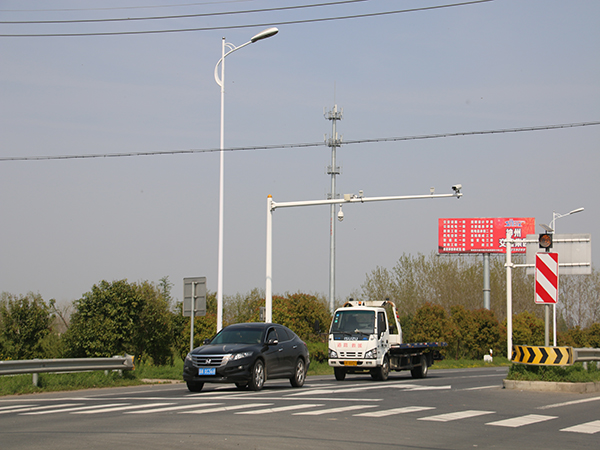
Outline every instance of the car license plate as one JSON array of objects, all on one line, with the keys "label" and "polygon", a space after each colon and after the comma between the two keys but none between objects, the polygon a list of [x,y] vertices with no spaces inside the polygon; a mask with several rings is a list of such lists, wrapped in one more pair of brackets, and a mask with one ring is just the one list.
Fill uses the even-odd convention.
[{"label": "car license plate", "polygon": [[198,375],[215,375],[216,373],[216,369],[214,368],[199,368],[198,371]]},{"label": "car license plate", "polygon": [[347,366],[355,366],[357,365],[357,361],[344,361],[344,365]]}]

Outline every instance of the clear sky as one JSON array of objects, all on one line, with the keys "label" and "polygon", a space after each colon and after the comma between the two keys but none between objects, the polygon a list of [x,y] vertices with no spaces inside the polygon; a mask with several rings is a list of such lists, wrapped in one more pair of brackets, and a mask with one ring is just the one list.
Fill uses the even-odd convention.
[{"label": "clear sky", "polygon": [[[217,288],[218,152],[58,160],[6,160],[12,158],[219,149],[220,91],[212,73],[221,53],[221,38],[239,46],[270,24],[398,11],[453,3],[434,0],[406,1],[371,0],[300,9],[160,20],[39,24],[8,22],[192,15],[311,4],[304,0],[189,1],[181,0],[0,1],[0,290],[20,295],[31,291],[65,303],[78,298],[101,280],[157,281],[167,275],[174,284],[173,296],[182,299],[183,277],[206,276],[209,291]],[[226,59],[225,148],[322,142],[332,126],[322,113],[337,104],[345,112],[337,127],[344,141],[529,127],[600,121],[600,2],[593,0],[497,0],[478,4],[340,20],[280,24],[278,35],[241,49]],[[345,220],[337,225],[337,295],[343,300],[378,266],[392,268],[401,255],[436,251],[438,217],[534,217],[537,224],[551,222],[553,211],[564,213],[582,206],[585,212],[557,220],[557,233],[599,233],[600,125],[567,129],[347,145],[338,148],[338,192],[380,196],[427,194],[433,185],[438,193],[450,193],[452,184],[462,183],[464,198],[354,204],[344,207]],[[328,146],[226,152],[225,161],[224,295],[243,293],[265,286],[266,198],[270,194],[278,202],[325,199],[330,189]],[[273,225],[273,293],[300,292],[327,294],[329,262],[329,206],[277,209]],[[88,35],[95,33],[252,26],[256,27],[146,34]],[[591,251],[596,267],[600,262],[596,243]],[[79,33],[83,36],[46,36]]]}]

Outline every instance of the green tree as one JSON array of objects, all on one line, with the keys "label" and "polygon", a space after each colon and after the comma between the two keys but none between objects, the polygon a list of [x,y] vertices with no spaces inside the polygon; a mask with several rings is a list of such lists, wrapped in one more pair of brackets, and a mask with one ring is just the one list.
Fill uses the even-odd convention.
[{"label": "green tree", "polygon": [[256,288],[245,294],[239,294],[225,299],[225,316],[224,321],[227,325],[236,323],[257,322],[260,316],[260,308],[265,306],[265,296],[264,291]]},{"label": "green tree", "polygon": [[447,342],[452,335],[454,326],[443,307],[430,303],[426,303],[415,312],[412,324],[412,332],[410,336],[404,339],[405,342]]},{"label": "green tree", "polygon": [[[381,300],[388,298],[396,303],[401,315],[413,316],[417,309],[427,302],[440,305],[449,313],[451,307],[461,305],[467,310],[474,310],[482,307],[483,265],[480,259],[469,256],[439,256],[433,252],[427,257],[421,254],[415,256],[403,254],[392,269],[378,267],[365,279],[360,297],[372,300]],[[491,261],[490,275],[491,295],[491,308],[498,319],[504,319],[506,315],[506,271],[503,257],[494,257]],[[533,299],[533,277],[522,270],[513,271],[512,289],[513,293],[513,312],[518,313],[528,310],[540,314],[534,310]],[[514,263],[523,262],[523,255],[514,255]]]},{"label": "green tree", "polygon": [[91,291],[83,294],[82,298],[74,302],[75,310],[71,317],[71,323],[65,337],[68,354],[73,357],[106,357],[126,353],[137,356],[134,343],[135,327],[143,308],[142,299],[134,286],[125,279],[111,282],[103,281],[93,286]]},{"label": "green tree", "polygon": [[545,325],[543,320],[537,317],[532,313],[528,311],[524,311],[513,316],[513,345],[543,346],[545,342]]},{"label": "green tree", "polygon": [[0,298],[0,333],[1,339],[0,356],[4,359],[12,359],[19,360],[45,357],[43,343],[45,338],[50,334],[52,318],[49,307],[39,294],[30,293],[17,296],[3,292]]},{"label": "green tree", "polygon": [[172,336],[172,317],[168,300],[163,297],[165,291],[146,281],[138,283],[128,283],[126,279],[110,282],[103,280],[74,303],[75,310],[71,317],[71,323],[65,335],[66,352],[71,357],[103,357],[126,353],[133,355],[138,360],[149,357],[157,364],[163,364],[171,358]]},{"label": "green tree", "polygon": [[503,336],[499,322],[492,310],[482,309],[473,310],[473,318],[475,325],[475,331],[473,337],[473,343],[469,357],[472,359],[482,359],[484,355],[489,354],[489,350],[493,350],[493,354],[500,355],[504,353]]},{"label": "green tree", "polygon": [[285,297],[275,296],[273,299],[273,322],[286,326],[296,333],[302,340],[320,340],[320,330],[327,332],[331,319],[325,298],[303,293],[289,294],[287,292]]},{"label": "green tree", "polygon": [[456,359],[471,358],[472,349],[475,345],[475,335],[477,326],[472,311],[468,310],[462,305],[451,306],[451,320],[453,324],[451,336],[448,343],[448,356],[453,357]]},{"label": "green tree", "polygon": [[135,324],[132,339],[135,353],[140,359],[143,355],[150,357],[155,365],[163,365],[168,362],[172,364],[173,360],[172,355],[172,316],[168,299],[168,293],[164,289],[160,289],[145,280],[144,282],[133,285],[137,295],[141,300],[142,306]]}]

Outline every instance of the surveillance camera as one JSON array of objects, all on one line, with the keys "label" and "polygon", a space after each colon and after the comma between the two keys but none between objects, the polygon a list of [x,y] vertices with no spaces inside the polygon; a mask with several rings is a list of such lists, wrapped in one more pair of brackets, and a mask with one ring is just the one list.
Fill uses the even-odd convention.
[{"label": "surveillance camera", "polygon": [[359,196],[361,199],[364,195],[364,194],[363,190],[359,190]]},{"label": "surveillance camera", "polygon": [[453,185],[452,188],[454,191],[458,192],[462,189],[462,185],[460,184],[455,184],[457,185]]},{"label": "surveillance camera", "polygon": [[342,210],[340,208],[340,210],[337,215],[337,217],[340,222],[343,221],[344,217],[344,214]]}]

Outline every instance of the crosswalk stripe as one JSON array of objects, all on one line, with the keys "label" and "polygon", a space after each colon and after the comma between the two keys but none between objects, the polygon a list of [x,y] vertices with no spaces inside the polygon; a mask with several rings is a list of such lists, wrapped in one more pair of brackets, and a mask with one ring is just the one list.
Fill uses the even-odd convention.
[{"label": "crosswalk stripe", "polygon": [[498,421],[486,423],[486,425],[509,427],[514,428],[537,423],[558,418],[557,416],[550,416],[530,414],[531,415],[527,415]]},{"label": "crosswalk stripe", "polygon": [[11,413],[23,414],[32,411],[45,410],[53,408],[59,408],[77,406],[84,404],[78,403],[68,403],[66,404],[51,405],[41,406],[37,406],[22,408],[21,407],[17,409],[11,410],[0,411],[0,414]]},{"label": "crosswalk stripe", "polygon": [[37,405],[10,405],[12,406],[8,406],[0,407],[0,411],[7,410],[11,410],[17,408],[23,408],[35,406]]},{"label": "crosswalk stripe", "polygon": [[230,411],[249,408],[269,406],[273,403],[252,403],[250,404],[246,404],[213,408],[196,410],[194,411],[183,411],[179,414],[201,414],[219,412]]},{"label": "crosswalk stripe", "polygon": [[37,405],[11,405],[13,406],[0,407],[0,414],[5,414],[12,413],[29,408],[36,406]]},{"label": "crosswalk stripe", "polygon": [[107,407],[100,409],[73,412],[72,414],[97,414],[109,412],[124,411],[128,410],[145,408],[149,407],[158,406],[166,406],[175,404],[173,403],[166,403],[151,403],[147,404],[135,405],[122,404],[122,406]]},{"label": "crosswalk stripe", "polygon": [[600,431],[600,420],[590,422],[562,429],[560,431],[572,432],[590,434],[594,434]]},{"label": "crosswalk stripe", "polygon": [[450,421],[457,420],[495,413],[494,411],[464,410],[466,411],[460,411],[432,416],[420,418],[417,420],[446,422]]},{"label": "crosswalk stripe", "polygon": [[62,413],[87,410],[94,409],[123,405],[122,403],[118,403],[114,404],[108,404],[88,406],[79,406],[67,408],[52,409],[48,410],[21,413],[21,415],[42,415],[58,413]]},{"label": "crosswalk stripe", "polygon": [[281,412],[310,408],[323,406],[323,404],[296,404],[298,405],[293,405],[271,408],[249,411],[245,411],[234,413],[237,414],[263,414]]},{"label": "crosswalk stripe", "polygon": [[427,407],[411,406],[403,407],[386,410],[376,411],[367,412],[358,414],[354,414],[354,416],[363,417],[384,417],[392,415],[408,413],[417,412],[427,410],[435,409],[435,407]]},{"label": "crosswalk stripe", "polygon": [[144,414],[162,412],[166,412],[187,409],[197,408],[202,407],[215,406],[222,405],[222,403],[206,403],[202,404],[198,404],[184,405],[164,407],[134,411],[129,411],[124,414]]},{"label": "crosswalk stripe", "polygon": [[351,405],[351,406],[332,408],[322,410],[310,411],[295,413],[293,415],[318,415],[338,413],[343,412],[355,410],[359,409],[372,408],[376,407],[376,405]]}]

